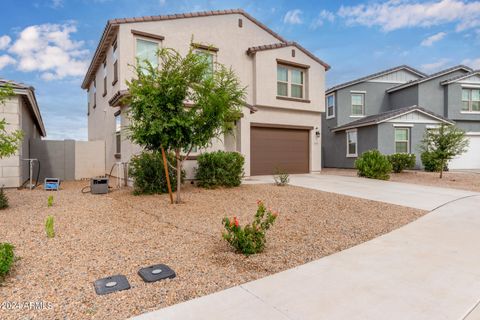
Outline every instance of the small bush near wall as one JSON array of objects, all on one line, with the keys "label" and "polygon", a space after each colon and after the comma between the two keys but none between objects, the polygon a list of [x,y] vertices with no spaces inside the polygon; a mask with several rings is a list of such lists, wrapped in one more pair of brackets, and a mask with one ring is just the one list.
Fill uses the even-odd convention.
[{"label": "small bush near wall", "polygon": [[[130,160],[129,169],[129,174],[134,180],[134,195],[145,194],[156,194],[167,193],[168,191],[162,156],[161,152],[144,151],[140,154],[135,156]],[[176,171],[171,167],[169,167],[169,175],[172,191],[175,191],[177,186],[176,179]],[[170,154],[167,157],[170,164],[175,167],[176,163],[174,156]],[[181,176],[185,176],[184,171]]]},{"label": "small bush near wall", "polygon": [[4,187],[0,188],[0,210],[1,210],[5,209],[9,207],[8,198],[5,193],[3,188]]},{"label": "small bush near wall", "polygon": [[266,232],[274,223],[279,213],[273,212],[269,209],[267,210],[263,202],[259,200],[257,203],[258,207],[253,222],[244,226],[241,226],[237,218],[233,217],[234,219],[224,218],[222,222],[226,231],[222,235],[224,239],[238,251],[248,256],[249,255],[261,252],[264,250],[266,242],[266,238],[265,236]]},{"label": "small bush near wall", "polygon": [[392,164],[388,160],[386,156],[381,154],[378,150],[370,150],[363,153],[355,162],[355,168],[358,170],[357,174],[362,177],[365,177],[374,179],[387,180],[391,177],[389,175],[392,170]]},{"label": "small bush near wall", "polygon": [[217,152],[203,153],[197,159],[198,167],[196,173],[196,177],[199,186],[207,188],[214,188],[219,186],[232,187],[238,186],[241,184],[241,180],[244,174],[243,168],[245,160],[242,154],[235,152],[215,151]]},{"label": "small bush near wall", "polygon": [[399,173],[406,169],[411,169],[415,168],[416,158],[414,154],[400,153],[395,153],[397,154],[392,154],[387,156],[388,159],[392,166],[393,172],[398,173]]},{"label": "small bush near wall", "polygon": [[12,244],[8,243],[0,243],[0,284],[4,277],[9,271],[15,259],[14,252],[14,247]]},{"label": "small bush near wall", "polygon": [[[439,172],[441,168],[441,160],[439,160],[436,156],[434,152],[424,151],[426,152],[422,152],[421,156],[421,160],[424,167],[424,170],[428,172]],[[449,165],[445,164],[444,171],[448,171],[448,166]]]}]

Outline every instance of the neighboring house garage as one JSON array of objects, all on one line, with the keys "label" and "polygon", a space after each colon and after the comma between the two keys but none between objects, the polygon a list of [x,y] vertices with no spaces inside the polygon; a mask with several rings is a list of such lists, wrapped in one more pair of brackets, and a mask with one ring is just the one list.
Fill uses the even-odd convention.
[{"label": "neighboring house garage", "polygon": [[309,138],[311,128],[286,127],[264,126],[251,124],[251,141],[250,145],[251,149],[251,175],[271,175],[277,170],[284,171],[290,173],[309,173],[309,158],[310,152],[309,147],[310,143]]},{"label": "neighboring house garage", "polygon": [[467,131],[466,135],[469,141],[469,146],[467,152],[463,154],[456,158],[452,159],[449,165],[450,169],[480,169],[480,133],[468,133]]}]

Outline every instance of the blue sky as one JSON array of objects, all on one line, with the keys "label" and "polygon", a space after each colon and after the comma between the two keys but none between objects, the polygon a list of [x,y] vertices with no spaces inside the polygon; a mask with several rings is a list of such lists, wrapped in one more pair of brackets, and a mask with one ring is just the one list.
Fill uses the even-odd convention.
[{"label": "blue sky", "polygon": [[298,42],[333,67],[327,74],[327,86],[329,86],[400,64],[407,64],[429,73],[462,63],[480,70],[480,1],[451,0],[323,1],[270,1],[191,1],[157,0],[46,0],[30,1],[3,0],[0,24],[0,77],[26,83],[35,87],[49,139],[87,139],[86,94],[80,88],[81,81],[95,49],[107,20],[115,18],[233,8],[242,8],[286,38]]}]

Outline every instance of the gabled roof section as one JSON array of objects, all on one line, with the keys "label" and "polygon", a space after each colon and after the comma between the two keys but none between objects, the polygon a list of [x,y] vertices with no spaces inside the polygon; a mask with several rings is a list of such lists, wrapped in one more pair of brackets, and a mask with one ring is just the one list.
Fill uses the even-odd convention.
[{"label": "gabled roof section", "polygon": [[378,77],[402,70],[406,70],[417,75],[422,78],[426,77],[427,75],[409,66],[405,65],[401,65],[396,67],[368,75],[364,77],[360,78],[347,82],[337,85],[328,89],[327,88],[326,94],[328,94],[335,91],[349,86],[367,81]]},{"label": "gabled roof section", "polygon": [[451,120],[418,106],[414,105],[408,107],[397,109],[392,110],[374,115],[364,117],[360,119],[332,129],[331,131],[335,132],[367,126],[376,125],[401,116],[407,114],[414,112],[419,112],[442,122],[449,124],[454,124]]},{"label": "gabled roof section", "polygon": [[107,48],[120,24],[131,23],[144,22],[161,21],[179,19],[214,16],[234,14],[238,14],[242,15],[270,34],[281,42],[287,42],[285,39],[249,14],[241,9],[231,9],[227,10],[208,11],[166,15],[148,16],[129,18],[112,19],[108,21],[95,52],[81,87],[86,90],[94,74],[102,62]]},{"label": "gabled roof section", "polygon": [[393,87],[385,91],[389,93],[390,93],[418,84],[434,79],[438,77],[446,75],[452,72],[458,71],[459,70],[463,70],[469,73],[473,70],[472,69],[464,65],[459,65],[452,67],[427,76],[427,77],[412,81]]},{"label": "gabled roof section", "polygon": [[480,70],[472,70],[472,71],[463,75],[460,75],[447,80],[441,82],[441,85],[444,85],[459,81],[470,77],[476,75],[480,75]]},{"label": "gabled roof section", "polygon": [[19,82],[11,81],[3,79],[0,79],[0,87],[4,86],[9,85],[11,86],[15,94],[24,96],[34,116],[34,120],[37,124],[43,138],[46,136],[46,131],[37,101],[33,87]]},{"label": "gabled roof section", "polygon": [[281,48],[283,48],[291,46],[295,47],[317,62],[324,66],[326,71],[327,71],[332,67],[317,57],[312,53],[300,45],[296,42],[290,41],[286,41],[288,42],[283,42],[271,44],[257,46],[248,48],[247,50],[247,54],[250,55],[254,55],[256,52],[268,50],[273,50]]}]

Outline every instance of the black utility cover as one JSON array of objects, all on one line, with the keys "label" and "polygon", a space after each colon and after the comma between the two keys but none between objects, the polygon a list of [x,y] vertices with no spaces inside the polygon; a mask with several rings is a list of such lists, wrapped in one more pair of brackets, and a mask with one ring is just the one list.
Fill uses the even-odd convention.
[{"label": "black utility cover", "polygon": [[176,277],[175,273],[171,268],[166,265],[162,264],[156,264],[158,265],[153,265],[139,270],[138,273],[142,279],[146,282],[153,282],[161,280],[168,278],[172,279]]},{"label": "black utility cover", "polygon": [[94,283],[95,290],[98,295],[102,295],[107,294],[118,291],[130,289],[130,285],[127,279],[124,275],[113,275],[115,276],[110,276],[102,279],[96,280]]}]

